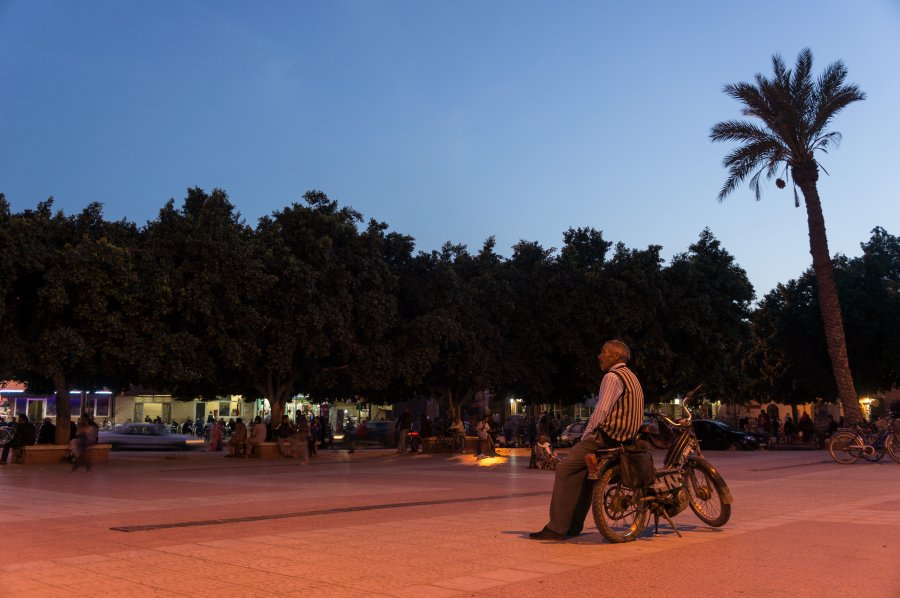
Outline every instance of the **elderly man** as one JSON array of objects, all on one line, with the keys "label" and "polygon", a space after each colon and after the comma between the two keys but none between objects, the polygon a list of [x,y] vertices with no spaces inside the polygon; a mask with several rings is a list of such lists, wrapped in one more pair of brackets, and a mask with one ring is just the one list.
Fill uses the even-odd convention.
[{"label": "elderly man", "polygon": [[630,350],[624,342],[612,340],[604,344],[598,359],[601,370],[606,372],[602,380],[597,404],[580,441],[573,448],[567,458],[558,464],[550,507],[550,520],[542,530],[529,535],[530,539],[553,541],[560,541],[580,534],[590,505],[592,485],[586,483],[587,471],[585,456],[599,449],[614,446],[633,440],[638,432],[643,420],[643,394],[641,386],[635,374],[625,365],[630,360]]}]

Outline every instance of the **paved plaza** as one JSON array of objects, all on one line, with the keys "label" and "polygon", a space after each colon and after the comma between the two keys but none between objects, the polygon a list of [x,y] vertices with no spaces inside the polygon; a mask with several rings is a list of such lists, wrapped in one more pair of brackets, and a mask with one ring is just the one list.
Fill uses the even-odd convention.
[{"label": "paved plaza", "polygon": [[275,596],[513,597],[624,596],[900,596],[900,466],[890,461],[839,466],[823,451],[706,453],[728,482],[735,499],[731,521],[722,529],[707,528],[688,510],[675,519],[684,537],[679,538],[665,525],[657,537],[648,531],[634,543],[613,546],[602,540],[590,519],[583,536],[560,543],[532,541],[526,535],[544,525],[554,473],[528,469],[525,451],[478,463],[471,455],[423,455],[399,457],[386,450],[364,450],[351,454],[327,451],[307,466],[291,460],[228,459],[214,453],[113,453],[109,463],[95,466],[92,473],[70,473],[66,465],[42,466],[8,465],[0,469],[4,547],[0,568],[0,596],[12,597]]}]

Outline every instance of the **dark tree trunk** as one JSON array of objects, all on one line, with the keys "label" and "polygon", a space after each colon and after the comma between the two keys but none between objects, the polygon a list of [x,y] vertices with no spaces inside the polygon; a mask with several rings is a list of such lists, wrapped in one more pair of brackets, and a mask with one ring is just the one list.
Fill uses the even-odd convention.
[{"label": "dark tree trunk", "polygon": [[820,200],[817,189],[818,169],[814,160],[792,167],[792,174],[795,181],[803,193],[807,210],[810,245],[814,271],[816,276],[820,307],[829,356],[832,366],[839,399],[843,408],[845,418],[852,423],[860,420],[860,410],[849,364],[841,312],[827,240],[825,225]]},{"label": "dark tree trunk", "polygon": [[56,423],[55,444],[68,445],[70,438],[70,432],[71,412],[69,396],[69,391],[65,376],[62,374],[57,374],[52,377],[56,394]]}]

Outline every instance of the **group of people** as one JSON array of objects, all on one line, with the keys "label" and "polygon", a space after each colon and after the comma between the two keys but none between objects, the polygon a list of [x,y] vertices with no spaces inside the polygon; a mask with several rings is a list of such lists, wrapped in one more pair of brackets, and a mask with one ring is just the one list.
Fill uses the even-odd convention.
[{"label": "group of people", "polygon": [[[90,446],[97,443],[99,435],[99,427],[90,413],[83,413],[76,421],[70,421],[69,443],[64,458],[73,464],[72,471],[76,471],[80,466],[84,465],[87,471],[92,470],[88,450]],[[0,465],[7,464],[10,452],[14,450],[19,450],[26,446],[37,444],[56,444],[56,426],[48,416],[40,424],[39,432],[26,414],[19,413],[17,417],[11,439],[4,445],[0,458]]]},{"label": "group of people", "polygon": [[208,440],[208,450],[213,451],[227,449],[226,457],[248,457],[253,454],[255,446],[269,441],[276,442],[279,453],[284,457],[301,459],[303,463],[309,464],[309,457],[317,454],[318,448],[333,447],[333,436],[330,425],[324,417],[318,416],[308,418],[302,414],[297,414],[295,421],[291,421],[286,413],[277,424],[272,426],[263,421],[261,416],[256,416],[249,428],[240,417],[226,425],[223,417],[211,423]]},{"label": "group of people", "polygon": [[761,410],[754,422],[744,416],[739,422],[739,427],[744,430],[775,439],[775,442],[791,444],[795,442],[814,442],[819,446],[824,439],[829,437],[844,424],[837,422],[831,414],[819,416],[815,421],[805,411],[795,422],[790,414],[786,415],[783,423],[777,413],[770,414],[765,410]]}]

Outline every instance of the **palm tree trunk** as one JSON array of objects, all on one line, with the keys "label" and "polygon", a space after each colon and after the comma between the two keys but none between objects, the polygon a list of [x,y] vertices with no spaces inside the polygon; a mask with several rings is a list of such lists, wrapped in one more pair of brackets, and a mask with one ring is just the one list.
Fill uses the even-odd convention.
[{"label": "palm tree trunk", "polygon": [[841,312],[827,240],[824,218],[816,183],[818,176],[818,170],[815,162],[808,162],[792,168],[793,177],[803,193],[807,210],[810,245],[814,271],[816,276],[820,307],[828,351],[836,383],[838,398],[842,405],[845,418],[851,423],[858,422],[860,418],[859,404],[853,381],[848,358]]}]

